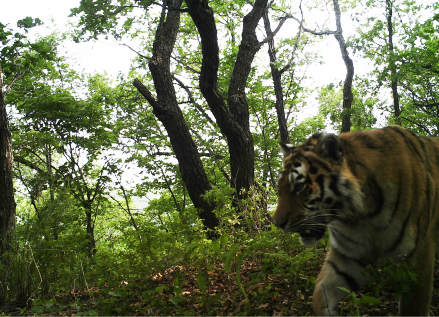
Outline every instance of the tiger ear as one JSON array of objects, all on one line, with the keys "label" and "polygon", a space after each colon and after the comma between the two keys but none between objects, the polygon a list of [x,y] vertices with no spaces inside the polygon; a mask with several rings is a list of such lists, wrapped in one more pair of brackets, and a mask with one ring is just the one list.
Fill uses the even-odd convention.
[{"label": "tiger ear", "polygon": [[285,157],[289,156],[295,148],[296,147],[290,144],[285,144],[281,142],[279,143],[281,148],[281,149],[284,156]]},{"label": "tiger ear", "polygon": [[318,144],[320,154],[325,157],[329,159],[334,163],[338,165],[342,163],[343,157],[343,150],[341,142],[339,138],[334,134],[322,134]]}]

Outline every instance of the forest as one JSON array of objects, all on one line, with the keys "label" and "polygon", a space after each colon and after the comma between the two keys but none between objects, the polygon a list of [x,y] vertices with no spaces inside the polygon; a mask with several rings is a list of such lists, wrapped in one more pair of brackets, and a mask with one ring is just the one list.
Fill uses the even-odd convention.
[{"label": "forest", "polygon": [[[283,166],[279,143],[298,144],[319,130],[337,133],[399,125],[421,135],[439,136],[439,3],[426,0],[300,0],[294,1],[272,0],[81,0],[71,10],[69,31],[30,37],[30,32],[51,23],[34,16],[16,21],[16,25],[0,24],[0,315],[96,316],[101,315],[312,315],[312,291],[329,245],[328,235],[315,247],[303,247],[297,235],[280,232],[270,221],[277,204],[277,180]],[[343,315],[398,315],[398,299],[412,281],[413,273],[402,263],[389,262],[368,269],[373,277],[364,290],[348,293],[340,308]],[[127,73],[120,72],[116,79],[100,73],[88,73],[78,70],[62,48],[68,40],[74,44],[111,38],[136,54]],[[324,76],[319,66],[341,60],[338,81],[319,86],[317,77]],[[431,315],[439,315],[439,278],[435,276]],[[322,46],[331,40],[339,51],[330,57]]]}]

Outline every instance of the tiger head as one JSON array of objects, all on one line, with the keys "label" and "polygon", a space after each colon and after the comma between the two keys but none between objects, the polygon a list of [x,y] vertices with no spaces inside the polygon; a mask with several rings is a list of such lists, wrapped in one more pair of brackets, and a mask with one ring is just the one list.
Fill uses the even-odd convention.
[{"label": "tiger head", "polygon": [[278,205],[272,220],[274,224],[286,232],[295,232],[300,234],[302,243],[307,244],[316,244],[323,236],[327,226],[336,216],[343,207],[343,194],[349,194],[349,181],[342,177],[344,162],[344,155],[341,141],[337,135],[317,133],[301,145],[297,147],[280,143],[284,155],[283,170],[278,180]]}]

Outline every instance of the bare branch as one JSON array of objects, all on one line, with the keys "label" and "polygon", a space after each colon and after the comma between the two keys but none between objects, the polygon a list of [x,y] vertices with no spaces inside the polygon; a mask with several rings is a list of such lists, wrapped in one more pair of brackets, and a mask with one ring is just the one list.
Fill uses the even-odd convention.
[{"label": "bare branch", "polygon": [[182,66],[183,67],[192,72],[198,74],[200,74],[200,71],[196,70],[185,63],[184,63],[179,59],[177,57],[171,56],[171,58],[181,64]]},{"label": "bare branch", "polygon": [[145,87],[141,81],[136,78],[133,82],[133,86],[137,88],[138,90],[150,104],[154,108],[159,106],[156,100],[146,86]]},{"label": "bare branch", "polygon": [[328,30],[324,31],[317,31],[309,29],[303,26],[304,20],[300,20],[293,16],[290,17],[292,18],[300,24],[302,25],[302,28],[305,32],[320,36],[321,35],[333,35],[337,33],[337,31],[332,31]]},{"label": "bare branch", "polygon": [[201,111],[199,112],[203,115],[204,119],[205,117],[213,126],[215,123],[205,111],[202,106],[195,101],[193,97],[192,93],[188,87],[180,80],[174,75],[173,77],[174,79],[180,86],[182,88],[187,92],[189,100],[189,102],[195,106],[197,110]]},{"label": "bare branch", "polygon": [[149,61],[151,58],[152,57],[148,57],[139,53],[139,52],[133,49],[133,48],[126,44],[118,44],[120,45],[128,47],[128,48],[139,56]]},{"label": "bare branch", "polygon": [[297,50],[298,44],[301,37],[301,32],[303,28],[304,19],[303,16],[302,5],[302,1],[300,1],[300,5],[299,6],[301,13],[301,18],[300,23],[299,30],[296,36],[296,39],[295,44],[292,51],[290,60],[289,60],[288,64],[283,67],[280,71],[280,75],[281,75],[291,67],[293,63],[296,50]]},{"label": "bare branch", "polygon": [[273,38],[279,31],[287,19],[292,18],[294,17],[290,15],[287,15],[283,17],[274,31],[273,31],[263,40],[259,43],[262,45],[272,40]]}]

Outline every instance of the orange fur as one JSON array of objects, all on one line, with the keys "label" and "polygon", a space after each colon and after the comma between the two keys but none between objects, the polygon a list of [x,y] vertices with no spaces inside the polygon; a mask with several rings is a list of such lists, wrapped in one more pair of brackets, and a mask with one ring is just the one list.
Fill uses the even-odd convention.
[{"label": "orange fur", "polygon": [[284,159],[284,170],[279,180],[279,198],[277,208],[272,222],[287,232],[298,232],[305,244],[317,243],[327,227],[330,232],[331,248],[318,278],[314,295],[314,307],[316,314],[334,314],[337,310],[337,303],[345,296],[336,286],[342,286],[351,289],[360,287],[367,281],[367,277],[363,278],[361,272],[367,265],[373,265],[384,259],[406,257],[423,285],[413,290],[417,305],[407,304],[404,298],[401,304],[401,314],[428,314],[432,287],[434,252],[439,235],[439,192],[437,183],[439,179],[439,142],[437,138],[420,137],[401,127],[389,127],[382,129],[344,133],[337,136],[329,134],[316,134],[296,148],[283,145]]}]

